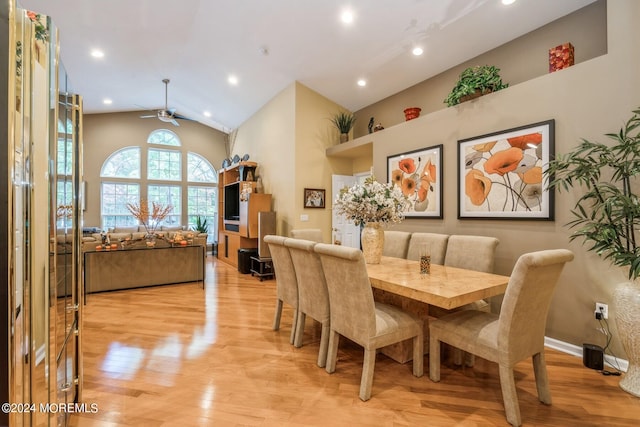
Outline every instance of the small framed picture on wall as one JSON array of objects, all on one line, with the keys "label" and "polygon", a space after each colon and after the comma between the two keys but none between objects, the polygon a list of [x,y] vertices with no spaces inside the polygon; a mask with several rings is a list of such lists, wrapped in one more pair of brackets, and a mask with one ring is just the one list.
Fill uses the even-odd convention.
[{"label": "small framed picture on wall", "polygon": [[325,189],[318,189],[304,188],[304,208],[325,208]]}]

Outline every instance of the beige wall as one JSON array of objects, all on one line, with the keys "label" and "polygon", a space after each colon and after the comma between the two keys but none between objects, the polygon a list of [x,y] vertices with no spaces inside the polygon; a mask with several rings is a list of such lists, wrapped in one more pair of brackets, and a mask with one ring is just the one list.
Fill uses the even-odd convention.
[{"label": "beige wall", "polygon": [[[555,221],[457,220],[457,140],[555,118],[555,153],[567,152],[583,138],[605,142],[604,133],[618,130],[622,124],[640,104],[640,53],[638,49],[640,29],[632,19],[640,15],[640,3],[633,0],[616,0],[607,3],[608,53],[563,70],[516,84],[504,90],[455,107],[442,109],[362,138],[373,140],[375,171],[386,171],[386,158],[390,155],[438,144],[444,144],[444,220],[408,219],[393,229],[445,233],[489,235],[501,239],[497,251],[496,273],[509,274],[519,254],[549,248],[569,248],[575,252],[576,259],[567,266],[560,280],[548,318],[547,336],[580,346],[584,342],[604,344],[606,338],[595,330],[600,327],[593,314],[595,301],[610,304],[610,324],[616,337],[612,294],[615,284],[622,280],[622,276],[590,252],[579,242],[569,243],[570,230],[563,226],[571,219],[570,211],[577,198],[576,194],[557,194],[555,202]],[[377,104],[380,112],[398,108],[393,102]],[[612,344],[615,354],[625,357],[619,341],[615,339]]]},{"label": "beige wall", "polygon": [[[119,149],[130,146],[142,146],[146,143],[148,135],[155,129],[168,129],[177,134],[182,143],[183,158],[186,162],[186,152],[193,152],[205,157],[217,171],[226,155],[225,146],[225,134],[209,127],[196,122],[181,120],[179,128],[152,118],[146,119],[140,119],[141,112],[128,112],[126,113],[94,114],[85,114],[83,118],[84,130],[83,135],[84,147],[84,179],[86,183],[86,209],[84,213],[84,226],[101,226],[100,219],[100,171],[103,164],[110,154]],[[186,192],[183,192],[183,206],[186,206]],[[146,179],[142,179],[142,188],[146,187]]]},{"label": "beige wall", "polygon": [[[606,0],[600,0],[590,5],[499,47],[461,64],[434,77],[360,110],[355,113],[357,119],[353,133],[357,137],[368,133],[367,125],[370,117],[375,117],[375,123],[382,123],[385,128],[404,122],[404,109],[408,107],[420,107],[423,115],[446,107],[443,101],[455,84],[460,73],[467,67],[486,64],[495,65],[500,68],[503,81],[512,85],[518,84],[548,73],[548,49],[566,42],[571,42],[575,49],[575,63],[578,64],[607,53],[606,18]],[[428,60],[428,53],[421,60]]]},{"label": "beige wall", "polygon": [[[281,92],[238,128],[234,149],[234,154],[250,153],[251,160],[258,162],[258,175],[262,176],[265,192],[273,194],[273,210],[277,212],[277,232],[287,236],[292,228],[322,228],[325,241],[330,241],[331,215],[331,175],[335,173],[352,175],[353,171],[352,162],[341,160],[330,160],[325,157],[325,152],[328,147],[338,142],[339,135],[329,120],[342,107],[299,83],[295,82]],[[304,188],[326,189],[326,209],[304,209],[303,204],[303,194]],[[308,221],[301,221],[300,215],[308,215]]]}]

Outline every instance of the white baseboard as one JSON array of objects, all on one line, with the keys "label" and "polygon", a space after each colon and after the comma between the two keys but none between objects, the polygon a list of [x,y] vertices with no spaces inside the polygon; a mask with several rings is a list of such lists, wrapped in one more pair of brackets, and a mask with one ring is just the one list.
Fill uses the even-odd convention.
[{"label": "white baseboard", "polygon": [[[545,346],[561,352],[582,358],[583,354],[583,347],[564,342],[553,338],[545,337]],[[614,357],[609,355],[605,355],[604,360],[606,365],[614,369],[618,369],[624,372],[626,372],[628,368],[628,361],[624,359]]]}]

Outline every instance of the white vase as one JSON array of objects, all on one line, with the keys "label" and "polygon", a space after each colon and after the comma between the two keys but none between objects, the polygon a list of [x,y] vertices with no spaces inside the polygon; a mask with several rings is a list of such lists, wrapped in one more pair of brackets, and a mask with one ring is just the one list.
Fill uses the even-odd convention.
[{"label": "white vase", "polygon": [[613,294],[614,303],[616,311],[616,316],[615,316],[617,328],[620,339],[627,356],[629,364],[628,369],[619,384],[623,390],[635,396],[640,397],[640,282],[624,282],[619,284]]},{"label": "white vase", "polygon": [[384,232],[380,223],[373,222],[366,223],[361,232],[361,241],[364,258],[366,263],[371,264],[379,264],[382,254],[384,242]]}]

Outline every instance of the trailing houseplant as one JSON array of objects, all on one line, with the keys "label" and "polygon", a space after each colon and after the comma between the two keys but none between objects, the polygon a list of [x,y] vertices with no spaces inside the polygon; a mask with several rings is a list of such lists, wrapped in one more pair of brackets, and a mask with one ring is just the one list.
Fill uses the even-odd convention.
[{"label": "trailing houseplant", "polygon": [[485,65],[481,66],[476,66],[465,69],[460,75],[456,84],[444,101],[449,106],[453,106],[476,97],[503,89],[508,87],[508,83],[503,83],[499,73],[500,69],[494,66]]},{"label": "trailing houseplant", "polygon": [[341,142],[346,142],[348,139],[348,135],[350,131],[353,127],[356,120],[355,116],[353,114],[344,112],[337,112],[331,119],[332,123],[333,123],[340,133],[341,137]]},{"label": "trailing houseplant", "polygon": [[558,156],[550,162],[546,172],[550,188],[556,188],[560,191],[567,191],[572,188],[584,191],[571,211],[573,219],[566,225],[575,230],[570,237],[571,241],[578,239],[589,245],[588,249],[604,259],[626,270],[630,282],[619,284],[613,294],[617,325],[621,340],[629,359],[629,369],[619,386],[630,393],[640,397],[640,286],[637,280],[640,275],[640,254],[639,241],[636,232],[640,227],[640,199],[637,193],[640,182],[640,107],[616,134],[607,132],[608,144],[582,139],[581,143],[569,153]]}]

